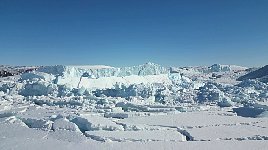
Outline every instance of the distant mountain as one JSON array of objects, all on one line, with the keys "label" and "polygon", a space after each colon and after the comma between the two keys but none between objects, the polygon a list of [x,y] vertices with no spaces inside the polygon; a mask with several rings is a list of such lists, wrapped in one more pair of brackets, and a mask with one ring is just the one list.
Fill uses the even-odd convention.
[{"label": "distant mountain", "polygon": [[260,79],[262,81],[263,78],[267,78],[268,74],[268,65],[265,66],[261,68],[251,72],[245,75],[238,78],[237,80],[240,81],[250,79]]},{"label": "distant mountain", "polygon": [[31,66],[14,66],[0,65],[0,77],[6,77],[16,75],[18,75],[25,72],[29,72],[37,69],[37,67]]}]

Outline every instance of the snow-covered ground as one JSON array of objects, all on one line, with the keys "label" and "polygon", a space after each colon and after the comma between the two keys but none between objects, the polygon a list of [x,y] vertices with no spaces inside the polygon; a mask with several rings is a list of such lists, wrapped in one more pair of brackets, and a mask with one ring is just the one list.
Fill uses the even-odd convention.
[{"label": "snow-covered ground", "polygon": [[[237,81],[241,77],[250,73],[251,69],[232,65],[221,65],[217,64],[207,67],[184,67],[178,68],[174,67],[168,68],[152,63],[148,63],[143,65],[119,68],[107,66],[51,66],[39,67],[36,71],[26,72],[17,75],[0,78],[0,149],[23,149],[27,150],[44,149],[164,149],[252,149],[261,149],[266,150],[268,146],[268,84],[258,78],[254,78]],[[262,68],[262,76],[268,75],[263,72]],[[259,74],[257,69],[253,74]]]}]

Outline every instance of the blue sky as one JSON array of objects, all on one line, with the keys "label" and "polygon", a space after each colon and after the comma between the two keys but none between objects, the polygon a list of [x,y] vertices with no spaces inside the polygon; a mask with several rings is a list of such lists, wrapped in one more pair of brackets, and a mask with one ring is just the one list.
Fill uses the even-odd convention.
[{"label": "blue sky", "polygon": [[22,0],[0,0],[0,64],[19,65],[35,65],[74,64],[78,65],[85,64],[102,64],[114,66],[130,66],[144,63],[149,61],[167,66],[190,66],[208,65],[216,63],[225,64],[235,64],[247,66],[261,66],[267,64],[268,52],[268,0]]}]

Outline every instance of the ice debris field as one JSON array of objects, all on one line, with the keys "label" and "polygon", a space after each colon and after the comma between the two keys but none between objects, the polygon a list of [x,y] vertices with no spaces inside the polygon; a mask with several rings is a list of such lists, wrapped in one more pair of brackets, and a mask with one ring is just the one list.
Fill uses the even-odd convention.
[{"label": "ice debris field", "polygon": [[165,67],[152,63],[137,66],[118,68],[107,66],[65,66],[61,65],[36,67],[19,67],[1,66],[0,89],[0,150],[19,149],[31,150],[56,149],[151,149],[249,149],[268,150],[268,65],[261,68],[250,68],[231,65],[221,65],[217,64],[207,67]]}]

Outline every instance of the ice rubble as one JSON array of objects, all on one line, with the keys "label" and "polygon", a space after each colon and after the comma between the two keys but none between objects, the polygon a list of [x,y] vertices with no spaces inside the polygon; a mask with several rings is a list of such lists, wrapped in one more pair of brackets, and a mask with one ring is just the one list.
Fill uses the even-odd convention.
[{"label": "ice rubble", "polygon": [[[152,112],[185,111],[184,106],[195,105],[202,104],[217,105],[221,107],[229,107],[241,104],[253,103],[259,101],[263,101],[268,98],[267,91],[268,91],[267,84],[256,80],[245,80],[241,82],[235,81],[237,77],[245,74],[247,68],[231,65],[223,65],[215,64],[209,67],[166,68],[156,64],[150,63],[145,63],[147,64],[131,67],[116,68],[107,66],[49,66],[41,67],[36,71],[25,73],[19,76],[18,81],[6,81],[1,84],[0,88],[2,94],[13,95],[20,95],[24,96],[26,101],[40,105],[44,105],[64,107],[69,107],[87,109],[98,112],[111,112],[117,107],[121,108],[125,111],[141,111]],[[213,78],[214,73],[218,73],[219,78]],[[9,98],[6,95],[1,97]]]},{"label": "ice rubble", "polygon": [[111,120],[100,116],[85,115],[81,115],[81,116],[76,117],[71,120],[71,122],[75,123],[79,128],[81,132],[90,131],[100,130],[115,131],[122,131],[125,129],[122,126],[117,124]]},{"label": "ice rubble", "polygon": [[60,119],[56,119],[53,124],[52,129],[52,130],[56,131],[54,130],[65,130],[77,132],[80,132],[80,130],[76,124],[69,121],[68,119],[64,118],[58,118]]}]

